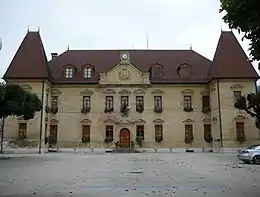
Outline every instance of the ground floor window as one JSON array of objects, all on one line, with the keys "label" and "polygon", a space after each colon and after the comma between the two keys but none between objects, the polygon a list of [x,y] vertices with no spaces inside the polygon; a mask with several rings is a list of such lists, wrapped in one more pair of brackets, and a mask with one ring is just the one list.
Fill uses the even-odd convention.
[{"label": "ground floor window", "polygon": [[237,141],[242,142],[246,141],[245,140],[244,124],[243,122],[242,122],[237,122],[236,125],[237,137]]},{"label": "ground floor window", "polygon": [[193,135],[193,125],[189,124],[185,125],[185,143],[187,144],[191,144],[192,143],[194,138]]},{"label": "ground floor window", "polygon": [[113,129],[114,131],[113,125],[106,125],[105,130],[105,141],[106,143],[114,141],[113,140]]},{"label": "ground floor window", "polygon": [[26,137],[27,129],[27,123],[19,123],[18,138],[19,139],[21,140],[26,139],[27,135]]},{"label": "ground floor window", "polygon": [[137,125],[136,128],[136,137],[138,138],[142,138],[140,139],[144,140],[144,125]]},{"label": "ground floor window", "polygon": [[209,143],[213,142],[212,141],[211,126],[210,124],[206,125],[205,123],[204,128],[204,140]]},{"label": "ground floor window", "polygon": [[90,125],[82,125],[82,142],[85,143],[90,141]]},{"label": "ground floor window", "polygon": [[161,142],[163,139],[163,125],[155,125],[155,139],[157,142]]}]

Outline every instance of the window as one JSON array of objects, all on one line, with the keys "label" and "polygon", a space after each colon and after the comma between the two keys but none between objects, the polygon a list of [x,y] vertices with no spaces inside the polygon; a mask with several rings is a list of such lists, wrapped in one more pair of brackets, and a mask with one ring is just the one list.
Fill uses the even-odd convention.
[{"label": "window", "polygon": [[191,70],[190,66],[184,65],[183,64],[180,68],[180,71],[181,77],[185,77],[183,78],[188,77],[191,75]]},{"label": "window", "polygon": [[139,138],[139,137],[143,139],[144,141],[144,125],[137,125],[136,128],[136,137]]},{"label": "window", "polygon": [[184,108],[190,109],[191,108],[192,108],[191,96],[184,96]]},{"label": "window", "polygon": [[163,126],[161,125],[155,125],[155,140],[160,142],[161,140],[162,142],[163,136]]},{"label": "window", "polygon": [[91,103],[90,96],[83,96],[83,108],[90,108]]},{"label": "window", "polygon": [[19,139],[21,140],[26,139],[27,124],[28,123],[19,123],[18,140]]},{"label": "window", "polygon": [[84,68],[84,78],[87,79],[91,79],[92,77],[92,68]]},{"label": "window", "polygon": [[144,97],[142,96],[136,96],[136,111],[143,111],[144,105]]},{"label": "window", "polygon": [[212,125],[204,125],[204,140],[209,143],[212,142],[211,126]]},{"label": "window", "polygon": [[154,108],[157,109],[162,109],[162,97],[160,96],[154,96]]},{"label": "window", "polygon": [[89,138],[90,138],[90,125],[82,125],[82,139],[85,140]]},{"label": "window", "polygon": [[109,138],[113,138],[113,125],[106,125],[106,131],[105,135],[107,135],[104,137]]},{"label": "window", "polygon": [[126,106],[128,106],[129,100],[128,101],[128,96],[121,96],[121,107]]},{"label": "window", "polygon": [[236,102],[241,96],[241,91],[234,91],[234,103],[236,103]]},{"label": "window", "polygon": [[73,76],[73,68],[66,68],[65,71],[65,78],[72,78]]},{"label": "window", "polygon": [[153,78],[162,77],[163,73],[162,72],[162,67],[160,66],[153,66],[152,69],[152,76]]},{"label": "window", "polygon": [[113,109],[113,96],[106,96],[106,109]]},{"label": "window", "polygon": [[244,124],[245,123],[239,122],[236,123],[237,137],[237,141],[240,141],[241,142],[245,141]]},{"label": "window", "polygon": [[209,111],[210,109],[210,97],[208,96],[202,96],[202,99],[203,111]]},{"label": "window", "polygon": [[193,141],[193,125],[185,125],[185,143],[187,144],[191,144]]},{"label": "window", "polygon": [[56,96],[52,96],[51,104],[51,108],[56,109],[54,108],[58,108],[58,97]]}]

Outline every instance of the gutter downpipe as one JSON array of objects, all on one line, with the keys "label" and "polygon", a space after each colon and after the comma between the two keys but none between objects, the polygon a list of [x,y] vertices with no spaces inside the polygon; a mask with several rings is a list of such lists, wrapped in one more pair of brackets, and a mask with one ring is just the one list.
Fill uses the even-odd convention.
[{"label": "gutter downpipe", "polygon": [[220,151],[221,149],[223,153],[223,140],[222,125],[222,121],[221,110],[220,106],[221,108],[220,102],[220,98],[219,83],[219,79],[217,82],[217,86],[218,100],[218,104],[219,118],[220,133]]},{"label": "gutter downpipe", "polygon": [[42,108],[40,118],[41,116],[40,121],[40,129],[39,144],[39,154],[41,154],[41,150],[42,136],[42,132],[43,118],[43,110],[44,106],[43,108],[44,93],[44,82],[42,79],[42,98],[41,96],[42,104]]}]

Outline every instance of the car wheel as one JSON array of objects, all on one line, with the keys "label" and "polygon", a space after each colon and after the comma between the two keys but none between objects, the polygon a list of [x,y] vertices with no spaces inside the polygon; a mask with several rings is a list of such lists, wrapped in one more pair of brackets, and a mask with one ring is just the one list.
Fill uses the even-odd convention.
[{"label": "car wheel", "polygon": [[255,157],[254,155],[253,162],[255,164],[260,165],[260,155],[256,155]]}]

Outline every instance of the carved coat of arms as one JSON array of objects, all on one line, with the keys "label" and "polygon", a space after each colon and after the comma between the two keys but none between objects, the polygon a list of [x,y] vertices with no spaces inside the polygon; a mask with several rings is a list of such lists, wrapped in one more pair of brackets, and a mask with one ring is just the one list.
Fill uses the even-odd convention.
[{"label": "carved coat of arms", "polygon": [[123,68],[125,69],[121,69],[119,73],[119,78],[122,80],[129,80],[130,78],[130,73],[127,69]]}]

